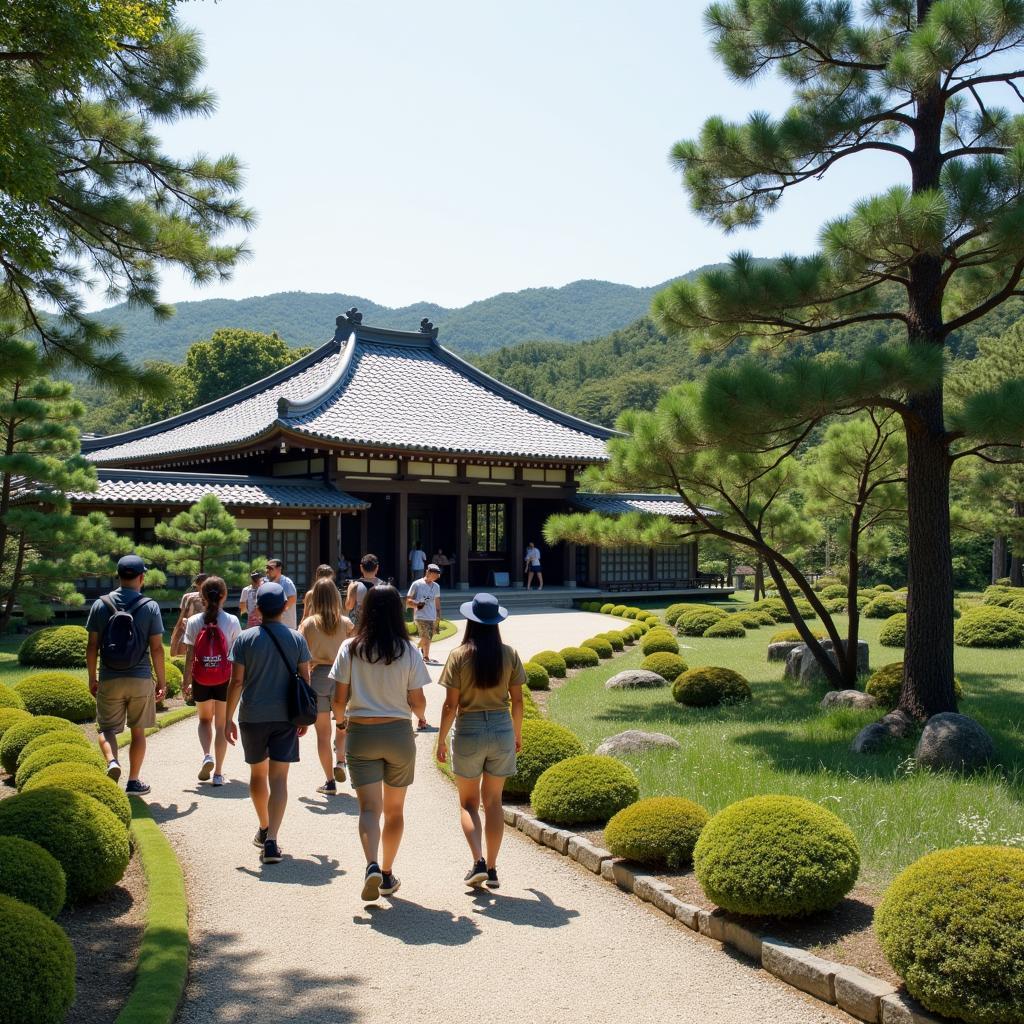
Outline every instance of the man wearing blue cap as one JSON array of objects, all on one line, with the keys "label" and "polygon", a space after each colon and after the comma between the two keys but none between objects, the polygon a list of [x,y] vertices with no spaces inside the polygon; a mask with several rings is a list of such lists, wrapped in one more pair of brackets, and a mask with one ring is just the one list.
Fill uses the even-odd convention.
[{"label": "man wearing blue cap", "polygon": [[94,602],[87,618],[88,643],[86,656],[90,690],[96,699],[98,739],[100,749],[107,762],[107,775],[116,782],[120,777],[117,737],[127,724],[130,731],[128,794],[143,795],[151,790],[141,779],[140,773],[146,750],[146,728],[155,725],[155,705],[166,693],[162,619],[158,603],[142,595],[146,566],[140,556],[126,555],[117,564],[118,588]]}]

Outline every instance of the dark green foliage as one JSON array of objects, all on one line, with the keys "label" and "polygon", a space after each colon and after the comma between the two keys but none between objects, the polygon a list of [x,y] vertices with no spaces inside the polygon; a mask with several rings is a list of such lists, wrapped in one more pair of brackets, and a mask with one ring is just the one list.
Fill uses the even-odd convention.
[{"label": "dark green foliage", "polygon": [[733,616],[729,616],[711,625],[701,636],[708,638],[740,638],[745,637],[746,631],[742,623]]},{"label": "dark green foliage", "polygon": [[694,637],[702,636],[708,628],[727,617],[727,613],[717,608],[707,608],[694,611],[686,612],[677,619],[677,628],[680,635]]},{"label": "dark green foliage", "polygon": [[82,793],[95,799],[108,808],[128,830],[131,824],[131,805],[127,794],[101,771],[95,770],[95,765],[75,763],[63,760],[35,771],[22,787],[22,793],[52,787]]},{"label": "dark green foliage", "polygon": [[728,668],[704,666],[692,669],[684,672],[675,679],[672,689],[673,698],[679,703],[692,707],[710,707],[725,703],[737,703],[751,699],[752,692],[748,682],[742,675]]},{"label": "dark green foliage", "polygon": [[110,810],[94,799],[81,793],[54,788],[44,788],[0,801],[0,835],[15,835],[37,843],[46,849],[59,861],[67,877],[68,901],[73,904],[84,902],[103,894],[119,882],[128,864],[130,853],[128,835],[121,822]]},{"label": "dark green foliage", "polygon": [[749,798],[730,805],[711,819],[704,829],[694,851],[695,875],[709,898],[725,910],[753,916],[794,917],[831,909],[838,904],[856,883],[860,861],[858,845],[852,831],[835,814],[804,798],[768,795]]},{"label": "dark green foliage", "polygon": [[640,646],[644,656],[660,652],[678,653],[680,648],[677,639],[666,629],[653,629],[642,638]]},{"label": "dark green foliage", "polygon": [[84,627],[73,625],[46,627],[29,635],[19,648],[18,657],[20,664],[30,667],[51,668],[85,668],[88,634]]},{"label": "dark green foliage", "polygon": [[678,653],[658,652],[644,658],[640,665],[641,669],[654,672],[671,683],[681,674],[686,671],[687,665],[685,661]]},{"label": "dark green foliage", "polygon": [[954,626],[954,641],[957,645],[966,647],[1015,648],[1024,646],[1024,615],[1000,607],[981,606],[964,613]]},{"label": "dark green foliage", "polygon": [[83,732],[76,730],[53,730],[38,736],[28,742],[22,749],[18,756],[17,767],[21,766],[27,758],[38,751],[48,747],[58,745],[62,746],[71,745],[92,749],[93,745]]},{"label": "dark green foliage", "polygon": [[64,931],[34,906],[0,894],[0,942],[4,950],[4,998],[0,1002],[0,1024],[63,1024],[75,996],[76,959],[71,943]]},{"label": "dark green foliage", "polygon": [[550,687],[549,675],[546,669],[541,665],[534,661],[528,661],[524,663],[524,667],[526,674],[526,684],[529,690],[548,690]]},{"label": "dark green foliage", "polygon": [[86,722],[95,718],[96,704],[87,684],[81,677],[69,672],[52,671],[36,673],[25,677],[17,683],[16,689],[25,702],[26,707],[33,715],[50,715],[67,719],[73,722]]},{"label": "dark green foliage", "polygon": [[593,649],[600,659],[608,659],[612,657],[613,653],[613,647],[610,641],[604,637],[599,636],[583,641],[581,647]]},{"label": "dark green foliage", "polygon": [[29,904],[50,918],[56,917],[64,905],[66,894],[66,879],[62,868],[55,858],[38,844],[15,836],[0,836],[0,894]]},{"label": "dark green foliage", "polygon": [[540,718],[523,721],[522,749],[517,756],[517,773],[505,781],[505,792],[514,797],[527,797],[532,791],[537,780],[544,771],[560,761],[585,753],[583,745],[569,729]]},{"label": "dark green foliage", "polygon": [[706,809],[687,799],[676,797],[655,797],[637,801],[614,815],[605,828],[605,842],[612,855],[650,866],[677,869],[686,867],[692,862],[693,850],[701,831],[710,818]]},{"label": "dark green foliage", "polygon": [[982,600],[983,605],[1002,607],[1009,607],[1013,601],[1024,597],[1024,591],[1020,588],[992,585],[985,589]]},{"label": "dark green foliage", "polygon": [[566,662],[562,655],[553,651],[543,651],[531,657],[531,661],[545,668],[551,678],[561,678],[565,677],[567,668]]},{"label": "dark green foliage", "polygon": [[0,684],[0,709],[9,708],[25,710],[25,705],[21,696],[13,689],[4,684]]},{"label": "dark green foliage", "polygon": [[1024,1017],[1024,850],[997,846],[976,846],[937,851],[921,858],[900,874],[888,889],[875,913],[875,929],[884,953],[913,996],[933,1012],[973,1024],[1022,1024]]},{"label": "dark green foliage", "polygon": [[[904,669],[903,662],[899,661],[881,666],[869,677],[865,686],[865,691],[876,698],[880,706],[888,710],[894,709],[898,704],[903,682]],[[958,701],[964,700],[965,694],[960,679],[954,677],[954,691]]]},{"label": "dark green foliage", "polygon": [[53,765],[64,764],[77,764],[93,770],[102,777],[106,766],[103,758],[99,751],[91,746],[83,747],[75,742],[66,744],[52,744],[34,752],[20,763],[15,774],[16,787],[19,791],[38,773]]},{"label": "dark green foliage", "polygon": [[543,820],[562,825],[594,822],[605,823],[616,813],[639,799],[639,784],[634,773],[628,766],[613,757],[584,754],[561,761],[545,770],[538,779],[531,794],[531,804],[536,815]]},{"label": "dark green foliage", "polygon": [[906,640],[906,630],[907,618],[906,613],[899,613],[892,616],[884,623],[879,632],[879,645],[887,647],[904,648]]},{"label": "dark green foliage", "polygon": [[885,619],[897,614],[905,613],[907,604],[905,595],[887,594],[880,594],[875,596],[865,608],[863,613],[866,618]]},{"label": "dark green foliage", "polygon": [[65,719],[51,716],[35,716],[13,725],[5,731],[0,742],[0,763],[7,774],[14,774],[22,748],[31,740],[46,732],[57,730],[75,730],[75,726]]},{"label": "dark green foliage", "polygon": [[599,662],[599,657],[596,651],[586,647],[566,647],[559,652],[565,661],[567,668],[572,669],[595,667]]}]

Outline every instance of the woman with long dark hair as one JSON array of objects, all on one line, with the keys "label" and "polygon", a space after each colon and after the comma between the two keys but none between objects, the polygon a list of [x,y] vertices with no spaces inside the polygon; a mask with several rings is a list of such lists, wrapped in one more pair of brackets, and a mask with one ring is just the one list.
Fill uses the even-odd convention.
[{"label": "woman with long dark hair", "polygon": [[183,676],[183,690],[186,700],[194,700],[198,709],[198,733],[204,757],[197,778],[204,783],[212,778],[213,786],[224,785],[223,766],[227,748],[225,729],[227,692],[231,674],[230,650],[241,629],[238,618],[223,611],[222,607],[227,595],[227,586],[221,577],[209,576],[199,586],[204,610],[188,618],[184,632],[185,660]]},{"label": "woman with long dark hair", "polygon": [[404,805],[407,787],[414,781],[416,751],[410,710],[422,720],[427,706],[422,688],[431,681],[425,665],[408,638],[402,598],[392,586],[369,587],[362,602],[356,635],[344,641],[329,676],[336,682],[333,710],[338,722],[348,718],[347,755],[349,773],[359,804],[359,833],[367,863],[362,893],[364,902],[395,893],[401,884],[392,871],[404,829]]},{"label": "woman with long dark hair", "polygon": [[[498,888],[497,859],[504,832],[502,797],[505,779],[516,773],[516,756],[522,745],[523,685],[526,681],[525,669],[517,652],[501,640],[499,625],[509,614],[491,594],[479,594],[460,608],[467,622],[462,644],[450,654],[439,681],[447,688],[437,743],[437,761],[448,762],[447,736],[454,722],[457,727],[451,745],[451,764],[457,785],[462,825],[474,863],[464,879],[468,886]],[[481,802],[484,809],[484,824],[480,818]]]}]

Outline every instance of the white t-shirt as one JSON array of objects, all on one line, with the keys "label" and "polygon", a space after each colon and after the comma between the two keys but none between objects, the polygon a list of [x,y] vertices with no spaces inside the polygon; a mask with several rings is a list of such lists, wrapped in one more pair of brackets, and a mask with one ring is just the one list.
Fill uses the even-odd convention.
[{"label": "white t-shirt", "polygon": [[410,714],[407,696],[408,691],[422,688],[430,682],[430,677],[421,657],[410,643],[406,644],[401,657],[389,665],[382,661],[373,663],[352,656],[353,638],[343,642],[329,675],[335,682],[351,686],[347,714],[350,718],[382,717],[407,718]]},{"label": "white t-shirt", "polygon": [[409,555],[411,569],[415,572],[421,572],[425,569],[427,556],[425,552],[417,548],[411,551]]},{"label": "white t-shirt", "polygon": [[[286,608],[282,615],[280,620],[282,624],[292,629],[297,629],[297,615],[296,604],[292,604],[290,607]],[[283,589],[286,599],[297,596],[297,590],[293,581],[285,575],[281,575],[276,581]]]},{"label": "white t-shirt", "polygon": [[436,599],[440,597],[440,588],[437,582],[427,582],[424,577],[413,582],[408,592],[408,598],[418,602],[425,602],[423,608],[414,608],[414,620],[435,621],[437,617]]},{"label": "white t-shirt", "polygon": [[525,559],[531,568],[540,566],[541,562],[541,554],[539,549],[534,546],[530,546],[526,551]]},{"label": "white t-shirt", "polygon": [[251,615],[257,608],[256,601],[256,597],[258,589],[258,585],[249,585],[242,589],[239,602],[240,612],[243,611]]},{"label": "white t-shirt", "polygon": [[[224,634],[228,651],[232,648],[234,641],[241,631],[240,623],[238,618],[221,610],[218,614],[217,624]],[[194,646],[204,625],[204,613],[200,613],[187,618],[183,642],[187,646]]]}]

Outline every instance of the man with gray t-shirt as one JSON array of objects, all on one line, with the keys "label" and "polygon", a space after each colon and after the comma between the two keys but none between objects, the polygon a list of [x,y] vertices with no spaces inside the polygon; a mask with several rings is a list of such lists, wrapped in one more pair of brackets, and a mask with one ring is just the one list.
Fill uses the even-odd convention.
[{"label": "man with gray t-shirt", "polygon": [[407,594],[406,605],[413,609],[413,617],[419,636],[419,646],[425,663],[429,665],[441,664],[430,659],[430,649],[432,638],[439,629],[441,614],[441,591],[438,583],[441,573],[440,569],[436,564],[432,563],[427,566],[425,576],[413,582]]}]

